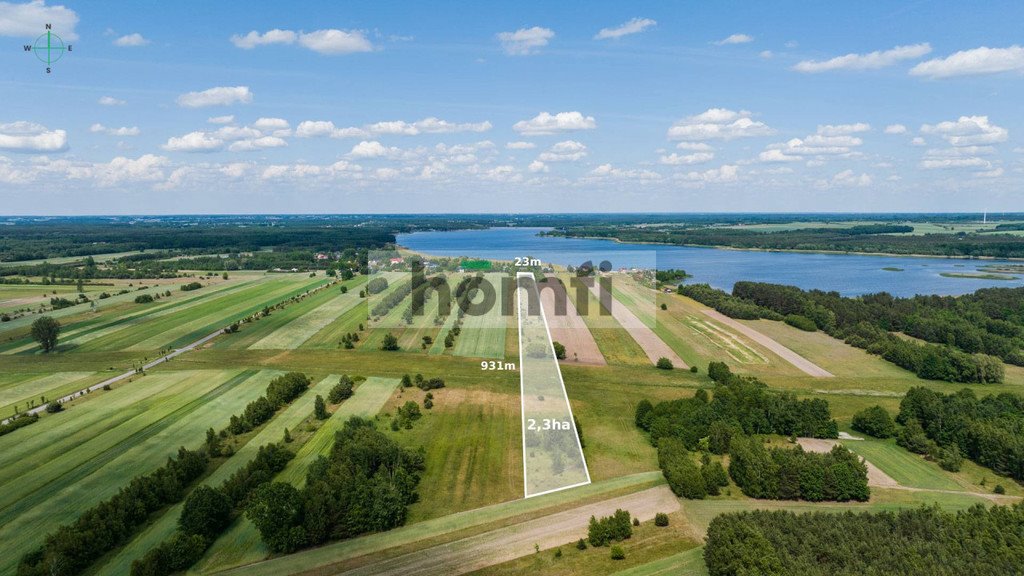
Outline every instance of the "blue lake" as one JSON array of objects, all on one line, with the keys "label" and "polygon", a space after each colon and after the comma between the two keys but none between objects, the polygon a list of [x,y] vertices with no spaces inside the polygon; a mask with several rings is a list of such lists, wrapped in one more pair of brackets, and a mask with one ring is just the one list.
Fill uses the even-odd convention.
[{"label": "blue lake", "polygon": [[[412,250],[439,256],[460,256],[508,260],[518,257],[530,257],[561,265],[577,265],[588,260],[596,263],[606,259],[616,269],[623,267],[656,267],[660,269],[683,269],[693,276],[687,283],[707,283],[716,288],[730,290],[736,281],[749,280],[794,285],[802,288],[835,291],[848,296],[884,291],[899,296],[919,294],[959,295],[987,287],[1024,287],[1024,280],[991,280],[942,277],[941,273],[973,273],[980,266],[1007,261],[879,256],[872,255],[745,251],[710,248],[619,243],[609,240],[567,238],[538,236],[543,228],[491,228],[493,229],[440,232],[420,232],[397,235],[397,243]],[[883,268],[899,268],[903,271],[888,271]]]}]

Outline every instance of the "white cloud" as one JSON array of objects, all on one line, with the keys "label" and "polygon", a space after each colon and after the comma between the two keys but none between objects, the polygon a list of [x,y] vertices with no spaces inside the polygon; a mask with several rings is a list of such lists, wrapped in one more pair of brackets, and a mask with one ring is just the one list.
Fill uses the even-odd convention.
[{"label": "white cloud", "polygon": [[235,115],[226,115],[213,117],[208,118],[207,122],[213,124],[229,124],[233,123],[235,119]]},{"label": "white cloud", "polygon": [[662,155],[659,160],[660,164],[671,165],[688,165],[702,163],[710,161],[716,156],[713,152],[693,152],[695,153],[681,155],[676,153],[668,155]]},{"label": "white cloud", "polygon": [[865,187],[872,185],[872,177],[864,172],[858,175],[851,169],[847,169],[836,174],[832,177],[831,185],[835,186],[852,187],[850,186]]},{"label": "white cloud", "polygon": [[302,121],[296,129],[296,136],[304,138],[326,136],[334,136],[338,129],[337,129],[332,121]]},{"label": "white cloud", "polygon": [[29,38],[36,38],[42,33],[46,24],[52,24],[54,33],[58,34],[64,41],[73,41],[78,39],[75,29],[79,19],[74,11],[64,6],[47,6],[44,0],[33,0],[23,4],[18,4],[7,2],[0,2],[0,36],[5,36]]},{"label": "white cloud", "polygon": [[116,106],[125,105],[127,101],[108,96],[102,96],[98,101],[99,105],[110,106]]},{"label": "white cloud", "polygon": [[96,123],[90,126],[90,132],[97,133],[103,133],[107,135],[120,137],[131,136],[138,136],[141,130],[137,127],[123,127],[117,128],[107,127],[99,123]]},{"label": "white cloud", "polygon": [[414,128],[420,132],[427,133],[434,133],[481,132],[486,132],[492,128],[492,124],[488,121],[476,123],[454,123],[439,119],[435,117],[429,117],[418,121],[413,124]]},{"label": "white cloud", "polygon": [[770,59],[774,57],[774,53],[772,51],[768,50],[764,50],[759,53],[759,57],[763,59]]},{"label": "white cloud", "polygon": [[273,136],[265,136],[260,138],[240,140],[233,143],[228,147],[228,151],[250,151],[270,148],[287,147],[287,142],[281,138]]},{"label": "white cloud", "polygon": [[870,131],[871,128],[869,124],[863,123],[857,123],[853,124],[831,125],[819,125],[817,129],[817,134],[825,136],[830,136],[845,135]]},{"label": "white cloud", "polygon": [[938,58],[919,63],[910,70],[911,75],[935,78],[946,78],[955,76],[989,74],[1013,71],[1019,71],[1024,72],[1024,47],[1013,45],[1007,48],[994,48],[982,47],[957,52],[945,58]]},{"label": "white cloud", "polygon": [[670,140],[699,141],[716,139],[729,140],[739,138],[770,135],[775,131],[760,121],[754,121],[750,118],[751,113],[747,111],[735,111],[718,108],[712,108],[700,114],[682,119],[669,128],[667,135]]},{"label": "white cloud", "polygon": [[884,133],[887,134],[894,135],[903,134],[907,132],[906,126],[901,124],[893,124],[885,126]]},{"label": "white cloud", "polygon": [[595,177],[622,179],[651,180],[656,180],[662,178],[661,174],[650,170],[630,169],[622,169],[613,167],[611,164],[603,164],[589,172],[590,176]]},{"label": "white cloud", "polygon": [[67,150],[68,145],[67,134],[65,130],[49,130],[44,126],[26,121],[18,121],[12,123],[0,124],[0,150],[31,153],[40,152],[55,152]]},{"label": "white cloud", "polygon": [[952,145],[957,146],[985,145],[1002,142],[1008,140],[1008,130],[990,123],[988,116],[961,116],[958,120],[941,122],[934,125],[925,124],[921,128],[922,133],[939,135]]},{"label": "white cloud", "polygon": [[177,99],[178,106],[193,108],[213,106],[225,106],[240,103],[250,103],[254,97],[248,86],[236,86],[234,87],[217,87],[199,92],[191,92],[180,95]]},{"label": "white cloud", "polygon": [[711,146],[702,142],[688,142],[684,141],[676,144],[676,148],[681,150],[698,151],[711,151],[715,149]]},{"label": "white cloud", "polygon": [[920,137],[914,137],[911,142],[912,145],[917,146],[924,146],[926,143],[924,139]]},{"label": "white cloud", "polygon": [[755,41],[753,37],[746,34],[733,34],[713,44],[721,46],[724,45],[730,45],[747,43]]},{"label": "white cloud", "polygon": [[506,143],[505,148],[512,150],[519,150],[532,149],[536,147],[535,143],[523,141],[515,141]]},{"label": "white cloud", "polygon": [[290,128],[290,126],[287,120],[279,118],[275,118],[261,117],[254,122],[252,126],[257,129],[263,131],[286,130]]},{"label": "white cloud", "polygon": [[593,38],[599,40],[608,39],[617,39],[627,35],[636,34],[656,25],[656,21],[648,18],[634,18],[614,28],[602,28]]},{"label": "white cloud", "polygon": [[369,52],[373,50],[373,45],[366,37],[362,31],[354,30],[325,29],[299,35],[299,44],[318,53],[328,55],[339,55],[363,52]]},{"label": "white cloud", "polygon": [[496,35],[506,53],[510,55],[527,55],[536,54],[540,48],[547,46],[549,42],[555,35],[553,31],[547,28],[539,27],[536,26],[531,28],[523,28],[513,32],[502,32]]},{"label": "white cloud", "polygon": [[593,117],[584,115],[577,111],[561,112],[553,115],[547,112],[542,112],[532,119],[516,122],[512,129],[521,134],[529,136],[554,134],[574,131],[596,129],[596,122]]},{"label": "white cloud", "polygon": [[133,33],[118,38],[113,42],[115,46],[124,47],[138,47],[147,45],[151,42],[139,33]]},{"label": "white cloud", "polygon": [[531,173],[549,172],[549,167],[544,163],[538,160],[535,160],[529,164],[528,169]]},{"label": "white cloud", "polygon": [[991,162],[978,157],[947,157],[945,158],[926,158],[921,161],[920,166],[926,169],[972,168],[979,168],[988,169],[992,167]]},{"label": "white cloud", "polygon": [[392,147],[390,148],[386,147],[377,141],[362,141],[355,145],[347,155],[354,158],[376,158],[388,156],[393,156],[401,151],[397,148]]},{"label": "white cloud", "polygon": [[258,46],[273,44],[293,44],[298,36],[295,32],[288,30],[273,29],[261,34],[254,30],[244,36],[234,35],[229,39],[236,47],[244,49],[252,49]]},{"label": "white cloud", "polygon": [[412,136],[422,134],[433,134],[471,132],[485,132],[492,128],[491,123],[487,121],[475,123],[455,123],[433,117],[429,117],[411,123],[400,120],[379,122],[360,127],[337,128],[332,121],[302,121],[296,129],[296,137],[313,137],[328,136],[334,138],[366,138],[376,135],[399,135]]},{"label": "white cloud", "polygon": [[688,181],[710,183],[715,183],[732,182],[738,180],[738,166],[734,165],[723,165],[718,168],[709,169],[703,172],[697,172],[693,171],[681,176],[681,178]]},{"label": "white cloud", "polygon": [[1003,167],[997,167],[993,169],[985,171],[977,172],[973,175],[976,177],[983,178],[995,178],[1003,175],[1004,171]]},{"label": "white cloud", "polygon": [[783,152],[783,150],[777,149],[770,149],[760,152],[758,160],[762,162],[776,163],[781,162],[793,162],[802,160],[802,157],[797,155],[789,155]]},{"label": "white cloud", "polygon": [[152,181],[159,181],[164,179],[163,168],[169,164],[169,160],[165,157],[148,154],[135,159],[124,157],[117,157],[105,164],[99,164],[95,166],[95,178],[98,184],[105,186],[110,186],[127,182]]},{"label": "white cloud", "polygon": [[261,131],[251,127],[245,126],[241,127],[235,126],[223,126],[214,132],[213,131],[212,136],[219,139],[228,140],[250,139],[262,136]]},{"label": "white cloud", "polygon": [[817,73],[841,69],[856,70],[877,69],[894,65],[903,60],[918,58],[931,52],[931,45],[926,43],[912,45],[897,46],[889,50],[872,52],[867,54],[857,54],[853,53],[822,61],[807,60],[798,63],[793,69],[800,72],[809,73]]},{"label": "white cloud", "polygon": [[555,143],[547,151],[542,153],[538,156],[538,160],[545,162],[566,162],[577,161],[583,158],[587,155],[587,147],[578,141],[570,140]]},{"label": "white cloud", "polygon": [[212,152],[221,149],[224,144],[223,140],[205,132],[195,131],[180,137],[171,137],[162,148],[168,151],[183,152]]}]

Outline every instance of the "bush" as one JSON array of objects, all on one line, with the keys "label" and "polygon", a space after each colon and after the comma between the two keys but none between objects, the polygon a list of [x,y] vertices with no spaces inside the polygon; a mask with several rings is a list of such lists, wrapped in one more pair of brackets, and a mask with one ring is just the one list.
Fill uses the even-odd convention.
[{"label": "bush", "polygon": [[876,405],[858,412],[853,416],[852,423],[852,428],[857,431],[864,433],[877,438],[889,438],[896,435],[896,426],[893,420],[885,409],[880,406]]},{"label": "bush", "polygon": [[714,382],[724,383],[731,377],[732,373],[728,366],[722,362],[713,362],[715,361],[709,363],[708,368],[708,375]]},{"label": "bush", "polygon": [[669,518],[667,514],[663,513],[657,513],[654,520],[656,526],[661,527],[665,527],[669,525]]},{"label": "bush", "polygon": [[996,494],[1001,495],[1005,494],[1005,489],[1003,485],[1001,484],[997,484],[994,488],[993,492]]},{"label": "bush", "polygon": [[587,545],[585,539],[581,538],[576,542],[576,547],[577,549],[582,551],[587,549]]},{"label": "bush", "polygon": [[962,466],[963,458],[957,445],[953,443],[950,447],[942,449],[939,460],[939,464],[942,469],[952,472],[959,472]]},{"label": "bush", "polygon": [[603,517],[599,520],[592,516],[588,527],[588,539],[591,546],[598,547],[630,538],[632,534],[631,516],[628,511],[617,509],[613,516]]},{"label": "bush", "polygon": [[625,559],[625,552],[621,546],[612,546],[610,554],[611,554],[611,559],[616,560],[621,560]]},{"label": "bush", "polygon": [[566,349],[564,345],[557,341],[553,341],[553,346],[555,355],[557,359],[562,360],[566,358]]},{"label": "bush", "polygon": [[189,283],[181,285],[180,290],[183,291],[193,291],[202,288],[202,284],[194,281]]},{"label": "bush", "polygon": [[664,357],[662,357],[657,360],[656,367],[663,370],[672,370],[674,367],[672,361]]},{"label": "bush", "polygon": [[56,401],[52,401],[46,405],[45,412],[52,414],[57,413],[63,411],[63,407],[61,403]]},{"label": "bush", "polygon": [[[339,383],[334,386],[330,391],[328,395],[328,400],[333,404],[337,404],[349,398],[353,395],[353,382],[346,374],[340,377]],[[403,385],[405,381],[403,378]]]},{"label": "bush", "polygon": [[817,326],[814,321],[805,316],[794,314],[789,314],[784,318],[785,323],[804,331],[810,332],[814,332],[817,330]]},{"label": "bush", "polygon": [[380,349],[384,351],[399,351],[398,339],[393,334],[389,333],[384,336],[382,344]]},{"label": "bush", "polygon": [[143,304],[152,303],[154,300],[153,296],[149,294],[144,294],[137,296],[133,301],[137,304]]},{"label": "bush", "polygon": [[689,368],[690,372],[695,374],[698,373],[698,367],[695,365],[694,365]]}]

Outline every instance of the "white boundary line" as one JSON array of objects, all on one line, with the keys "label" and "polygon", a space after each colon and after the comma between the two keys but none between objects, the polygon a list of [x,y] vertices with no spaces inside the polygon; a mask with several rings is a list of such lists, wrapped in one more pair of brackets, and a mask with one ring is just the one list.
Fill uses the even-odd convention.
[{"label": "white boundary line", "polygon": [[[538,302],[541,318],[544,324],[552,359],[555,363],[556,369],[569,416],[571,425],[586,475],[586,481],[571,485],[553,489],[534,494],[525,494],[525,498],[533,497],[590,484],[591,479],[583,450],[575,424],[575,420],[557,357],[554,350],[553,343],[540,295],[540,288],[537,286]],[[524,370],[522,340],[522,327],[523,323],[521,303],[522,294],[518,286],[520,277],[527,277],[534,281],[536,287],[536,280],[533,273],[517,272],[517,312],[519,316],[520,371],[523,437],[524,487],[524,494],[527,488],[526,471],[526,446],[525,435],[526,429],[524,385]]]}]

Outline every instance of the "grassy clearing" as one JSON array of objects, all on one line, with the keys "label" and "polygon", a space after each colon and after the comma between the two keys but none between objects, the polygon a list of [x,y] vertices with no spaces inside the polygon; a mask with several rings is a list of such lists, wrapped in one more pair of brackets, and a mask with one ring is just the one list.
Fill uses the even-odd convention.
[{"label": "grassy clearing", "polygon": [[[62,523],[73,521],[81,511],[113,495],[131,478],[157,468],[182,445],[194,446],[201,444],[207,427],[220,424],[262,393],[270,374],[258,374],[254,371],[223,370],[215,372],[173,372],[154,374],[143,378],[156,392],[127,406],[95,401],[88,403],[101,418],[90,423],[81,419],[89,416],[84,409],[60,422],[60,416],[45,418],[33,426],[33,436],[23,439],[40,448],[3,465],[3,483],[0,487],[0,540],[12,543],[0,560],[0,573],[8,573],[24,553],[39,545],[45,535]],[[70,422],[74,426],[75,434],[60,436],[55,433]],[[34,460],[40,462],[39,466],[29,467],[14,464]],[[105,393],[113,399],[120,390]],[[0,438],[6,441],[17,433]]]},{"label": "grassy clearing", "polygon": [[401,547],[399,551],[422,548],[567,509],[575,508],[579,505],[637,491],[663,483],[660,472],[636,474],[573,489],[528,499],[521,499],[407,525],[390,531],[329,544],[322,547],[234,569],[225,573],[252,576],[291,574],[301,573],[320,568],[325,573],[336,573],[331,567],[349,560]]},{"label": "grassy clearing", "polygon": [[[304,483],[307,469],[319,456],[328,454],[333,445],[335,434],[351,416],[372,417],[380,410],[399,384],[399,380],[371,377],[357,386],[354,396],[342,403],[305,444],[298,451],[295,457],[274,481],[288,482],[300,486]],[[259,561],[267,556],[269,552],[264,546],[256,529],[246,518],[240,517],[211,547],[194,570],[199,573],[215,572],[230,567]],[[327,377],[337,383],[337,376]]]},{"label": "grassy clearing", "polygon": [[[426,467],[421,480],[420,501],[410,507],[410,523],[522,497],[523,492],[520,402],[518,389],[500,392],[450,386],[434,391],[434,408],[422,411],[423,417],[415,422],[412,429],[392,432],[383,418],[381,428],[402,444],[413,449],[424,448],[426,456]],[[424,392],[415,387],[400,391],[385,407],[385,412],[392,414],[404,403],[411,400],[422,406]]]},{"label": "grassy clearing", "polygon": [[613,576],[663,576],[667,575],[680,576],[708,576],[708,571],[703,558],[703,547],[700,546],[657,560],[615,573]]}]

